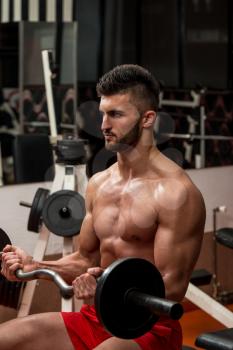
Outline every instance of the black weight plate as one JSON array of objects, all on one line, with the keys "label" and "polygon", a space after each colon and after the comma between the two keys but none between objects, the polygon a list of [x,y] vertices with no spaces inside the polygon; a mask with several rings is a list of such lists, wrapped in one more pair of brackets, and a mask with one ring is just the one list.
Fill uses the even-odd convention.
[{"label": "black weight plate", "polygon": [[97,315],[100,321],[109,333],[117,337],[127,339],[131,339],[139,337],[151,329],[152,325],[157,321],[159,317],[144,308],[140,306],[130,304],[126,304],[125,299],[126,292],[133,288],[137,290],[157,297],[164,298],[165,296],[165,289],[162,277],[159,272],[153,264],[146,260],[138,258],[125,258],[116,261],[107,268],[98,280],[98,282],[95,297],[95,303]]},{"label": "black weight plate", "polygon": [[[2,252],[3,248],[8,244],[12,245],[11,244],[11,243],[10,239],[6,233],[5,231],[0,228],[0,252]],[[0,260],[0,267],[1,265],[1,258]],[[0,275],[3,279],[5,277],[1,276],[1,273]]]},{"label": "black weight plate", "polygon": [[10,239],[6,233],[5,231],[0,228],[0,251],[2,251],[4,247],[8,244],[12,245],[11,244],[11,243]]},{"label": "black weight plate", "polygon": [[[66,237],[70,237],[79,233],[81,228],[82,222],[84,218],[85,214],[85,202],[83,197],[78,193],[74,191],[68,190],[62,190],[55,192],[49,196],[45,203],[42,214],[43,221],[48,229],[53,233],[57,235]],[[67,211],[62,211],[64,207]]]},{"label": "black weight plate", "polygon": [[36,232],[38,233],[40,228],[41,222],[42,211],[44,206],[45,201],[49,194],[49,190],[42,188],[38,188],[35,194],[32,204],[30,212],[28,221],[27,228],[30,231]]},{"label": "black weight plate", "polygon": [[16,309],[18,308],[22,293],[22,288],[25,284],[25,282],[15,282],[9,281],[2,275],[0,275],[0,305]]},{"label": "black weight plate", "polygon": [[[21,288],[23,284],[22,282],[12,282],[7,280],[4,276],[0,274],[0,305],[6,306],[8,307],[17,309],[21,293]],[[0,227],[0,251],[2,251],[4,247],[8,244],[12,244],[9,237],[8,236],[5,231],[3,231]],[[0,264],[1,266],[1,262],[0,260]]]}]

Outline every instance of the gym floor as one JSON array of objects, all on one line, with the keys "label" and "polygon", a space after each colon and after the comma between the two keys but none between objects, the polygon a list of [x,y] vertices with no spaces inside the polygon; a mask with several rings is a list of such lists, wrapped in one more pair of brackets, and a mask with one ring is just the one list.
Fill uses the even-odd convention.
[{"label": "gym floor", "polygon": [[[217,321],[202,310],[198,309],[193,305],[187,304],[185,302],[185,312],[180,321],[183,331],[183,337],[184,339],[182,344],[187,345],[197,348],[195,349],[201,349],[194,346],[195,342],[195,338],[202,333],[220,330],[226,328],[222,324]],[[226,306],[231,310],[233,310],[233,305]]]}]

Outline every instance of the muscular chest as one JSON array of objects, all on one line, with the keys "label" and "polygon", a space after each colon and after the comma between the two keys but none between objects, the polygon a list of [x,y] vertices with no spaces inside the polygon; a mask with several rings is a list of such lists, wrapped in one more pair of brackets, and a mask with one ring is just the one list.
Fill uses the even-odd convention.
[{"label": "muscular chest", "polygon": [[140,241],[144,241],[151,240],[152,236],[154,236],[157,222],[157,213],[151,192],[140,187],[134,188],[116,186],[107,190],[106,189],[99,192],[95,200],[95,203],[93,211],[93,216],[94,226],[96,233],[101,240],[109,238],[121,239],[127,241],[133,240]]}]

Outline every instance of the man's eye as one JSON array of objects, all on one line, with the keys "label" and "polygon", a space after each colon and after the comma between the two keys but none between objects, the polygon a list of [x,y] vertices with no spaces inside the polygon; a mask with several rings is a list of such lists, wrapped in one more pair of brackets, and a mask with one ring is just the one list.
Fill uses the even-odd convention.
[{"label": "man's eye", "polygon": [[122,116],[122,113],[118,112],[112,112],[111,115],[111,117],[116,118],[118,118]]}]

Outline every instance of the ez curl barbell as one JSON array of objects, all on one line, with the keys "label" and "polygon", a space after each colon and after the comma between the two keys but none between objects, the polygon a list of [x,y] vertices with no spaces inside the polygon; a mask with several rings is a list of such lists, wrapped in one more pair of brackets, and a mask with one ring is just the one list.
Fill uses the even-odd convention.
[{"label": "ez curl barbell", "polygon": [[[103,274],[97,279],[97,284],[95,296],[95,306],[98,318],[108,332],[117,337],[128,339],[136,338],[150,330],[154,323],[158,321],[160,316],[165,316],[177,320],[183,315],[183,308],[181,304],[176,302],[165,299],[165,286],[161,274],[153,264],[145,259],[131,257],[117,260],[104,270]],[[54,282],[58,287],[63,298],[71,298],[74,294],[73,287],[67,284],[59,274],[49,269],[40,269],[29,272],[24,272],[19,268],[15,273],[17,278],[23,281],[34,279],[46,278]],[[6,244],[11,244],[10,240],[6,233],[0,229],[0,250],[2,250]]]}]

